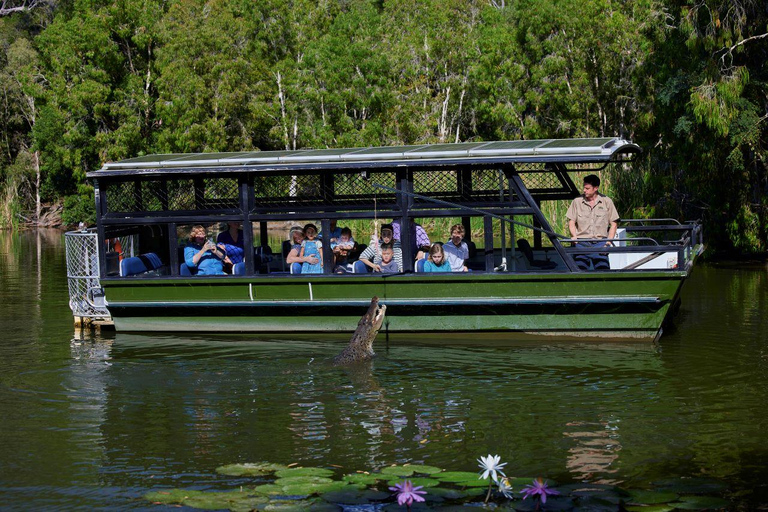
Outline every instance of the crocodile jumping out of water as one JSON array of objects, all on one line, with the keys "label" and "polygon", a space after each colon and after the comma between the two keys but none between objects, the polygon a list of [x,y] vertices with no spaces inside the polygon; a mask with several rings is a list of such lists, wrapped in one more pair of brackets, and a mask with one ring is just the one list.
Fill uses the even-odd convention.
[{"label": "crocodile jumping out of water", "polygon": [[347,347],[333,359],[333,365],[342,365],[366,361],[372,359],[375,355],[372,347],[377,334],[383,323],[386,311],[386,306],[379,304],[379,297],[373,297],[368,310],[361,318],[355,331]]}]

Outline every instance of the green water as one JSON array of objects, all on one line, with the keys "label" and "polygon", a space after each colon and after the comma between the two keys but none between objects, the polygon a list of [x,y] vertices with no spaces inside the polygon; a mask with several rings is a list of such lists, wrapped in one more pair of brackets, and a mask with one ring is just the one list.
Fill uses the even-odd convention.
[{"label": "green water", "polygon": [[664,335],[658,347],[646,343],[570,342],[461,343],[444,345],[417,339],[387,343],[381,336],[377,341],[378,356],[371,368],[349,371],[325,364],[344,344],[330,341],[260,339],[253,336],[229,337],[111,334],[75,337],[69,310],[62,234],[53,231],[0,236],[0,296],[3,333],[0,342],[0,510],[139,508],[151,506],[140,498],[148,491],[161,488],[230,489],[244,481],[216,475],[215,467],[228,463],[266,461],[339,468],[340,473],[408,462],[434,465],[451,470],[475,471],[479,455],[499,453],[514,476],[546,476],[562,483],[591,481],[644,489],[661,479],[702,476],[723,482],[735,508],[750,509],[768,501],[766,430],[768,423],[768,273],[765,267],[700,266],[686,285],[675,330]]}]

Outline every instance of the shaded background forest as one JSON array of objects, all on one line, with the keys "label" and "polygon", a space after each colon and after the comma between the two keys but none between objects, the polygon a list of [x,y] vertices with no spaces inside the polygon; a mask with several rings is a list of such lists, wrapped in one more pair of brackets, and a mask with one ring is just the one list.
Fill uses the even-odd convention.
[{"label": "shaded background forest", "polygon": [[617,168],[610,177],[611,191],[623,216],[702,218],[709,247],[728,254],[764,253],[768,247],[768,140],[768,4],[763,0],[398,0],[0,0],[0,225],[11,228],[46,217],[53,205],[64,204],[63,221],[73,223],[93,215],[93,197],[84,175],[107,161],[152,153],[263,150],[623,135],[645,148],[644,158],[632,168]]}]

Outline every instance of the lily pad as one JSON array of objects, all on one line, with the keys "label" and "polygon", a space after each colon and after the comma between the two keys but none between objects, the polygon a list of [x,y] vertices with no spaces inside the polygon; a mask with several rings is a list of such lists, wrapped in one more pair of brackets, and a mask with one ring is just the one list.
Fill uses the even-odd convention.
[{"label": "lily pad", "polygon": [[663,504],[661,505],[639,506],[635,505],[631,506],[627,506],[626,509],[629,512],[670,512],[675,510],[675,506]]},{"label": "lily pad", "polygon": [[255,493],[265,495],[271,495],[282,494],[283,490],[282,486],[277,485],[273,484],[265,484],[254,487],[252,490]]},{"label": "lily pad", "polygon": [[204,491],[179,489],[168,489],[149,492],[143,498],[153,503],[166,504],[181,504],[184,500],[192,497],[203,496],[209,494]]},{"label": "lily pad", "polygon": [[433,487],[429,489],[428,494],[424,496],[429,499],[430,496],[434,497],[435,496],[446,499],[451,500],[461,499],[467,496],[467,492],[457,489],[452,489],[440,487]]},{"label": "lily pad", "polygon": [[[388,504],[381,509],[382,512],[403,512],[404,507],[399,505],[396,502]],[[410,511],[419,511],[432,510],[432,508],[427,504],[423,502],[414,502],[410,507]],[[477,512],[477,509],[474,509],[474,512]]]},{"label": "lily pad", "polygon": [[310,504],[303,500],[272,500],[263,507],[263,510],[268,511],[293,512],[302,512],[307,510],[310,508]]},{"label": "lily pad", "polygon": [[263,462],[253,463],[233,464],[221,466],[216,468],[216,472],[223,475],[232,476],[261,476],[270,474],[280,470],[289,469],[285,465]]},{"label": "lily pad", "polygon": [[[432,478],[422,477],[408,478],[408,480],[415,486],[421,486],[425,488],[436,487],[442,483],[440,481]],[[392,480],[388,482],[388,486],[395,486],[396,484],[400,484],[404,481],[401,479],[399,480]]]},{"label": "lily pad", "polygon": [[671,492],[664,492],[640,490],[634,490],[629,492],[629,497],[628,501],[633,504],[642,505],[653,505],[667,503],[674,501],[678,499],[678,494]]},{"label": "lily pad", "polygon": [[463,489],[463,493],[467,496],[479,496],[483,495],[487,492],[485,488],[475,487],[471,488]]},{"label": "lily pad", "polygon": [[[444,482],[447,483],[451,483],[456,486],[463,488],[467,487],[482,488],[487,488],[489,485],[489,480],[484,480],[476,478],[472,479],[459,482]],[[495,487],[497,486],[495,483],[491,484]]]},{"label": "lily pad", "polygon": [[673,506],[677,509],[688,510],[717,510],[727,508],[733,504],[729,501],[718,497],[700,496],[685,496],[680,498],[679,502],[668,504]]},{"label": "lily pad", "polygon": [[285,487],[286,486],[298,485],[313,484],[321,484],[333,482],[333,480],[329,478],[325,477],[311,476],[296,476],[292,477],[279,478],[273,484]]},{"label": "lily pad", "polygon": [[443,472],[443,469],[434,466],[424,465],[415,465],[407,464],[402,467],[412,468],[415,474],[423,474],[432,475]]},{"label": "lily pad", "polygon": [[413,475],[415,471],[412,466],[389,466],[381,469],[381,474],[390,476],[394,476],[407,477]]},{"label": "lily pad", "polygon": [[249,497],[239,500],[235,501],[229,506],[229,510],[233,512],[249,512],[261,509],[263,505],[269,501],[267,497],[263,496],[256,496],[254,497]]},{"label": "lily pad", "polygon": [[387,475],[375,474],[357,473],[350,474],[342,476],[342,481],[348,482],[353,484],[374,485],[380,480],[386,479],[390,476]]},{"label": "lily pad", "polygon": [[726,486],[725,484],[717,480],[706,478],[681,478],[677,479],[670,479],[653,482],[654,487],[666,491],[674,492],[680,494],[698,494],[717,493],[725,490]]},{"label": "lily pad", "polygon": [[243,503],[247,499],[249,503],[258,502],[259,504],[268,502],[268,498],[251,496],[246,492],[235,491],[231,492],[209,492],[184,499],[182,503],[185,507],[208,510],[232,509],[236,504]]},{"label": "lily pad", "polygon": [[323,499],[331,503],[347,505],[362,505],[377,501],[385,501],[391,497],[391,493],[372,490],[360,490],[355,489],[351,490],[342,490],[329,492],[322,495]]},{"label": "lily pad", "polygon": [[478,473],[470,472],[444,472],[434,476],[438,479],[444,482],[461,482],[473,479],[478,479],[479,475]]},{"label": "lily pad", "polygon": [[571,511],[574,507],[574,501],[568,497],[558,496],[550,496],[547,500],[545,504],[541,504],[538,500],[528,499],[513,503],[512,505],[516,511],[525,512],[531,512],[539,510],[550,511]]},{"label": "lily pad", "polygon": [[332,481],[324,483],[313,483],[299,484],[284,486],[283,489],[284,494],[289,496],[298,495],[305,495],[322,494],[343,489],[349,485],[347,482],[337,481]]},{"label": "lily pad", "polygon": [[282,478],[306,476],[325,477],[330,477],[334,475],[334,472],[328,469],[311,467],[305,468],[302,467],[298,468],[289,468],[275,472],[277,477]]}]

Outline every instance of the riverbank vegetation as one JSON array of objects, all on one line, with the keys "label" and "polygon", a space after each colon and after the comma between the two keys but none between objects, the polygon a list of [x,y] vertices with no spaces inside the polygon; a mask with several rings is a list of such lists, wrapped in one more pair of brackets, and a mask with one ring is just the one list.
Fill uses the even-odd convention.
[{"label": "riverbank vegetation", "polygon": [[0,197],[0,224],[6,227],[40,220],[49,204],[64,203],[63,222],[76,223],[93,215],[93,199],[84,174],[105,162],[150,153],[292,149],[554,137],[626,136],[646,149],[641,163],[606,176],[622,214],[704,220],[710,247],[731,253],[754,254],[768,250],[768,189],[766,124],[768,120],[768,11],[757,0],[644,0],[636,2],[544,0],[297,1],[151,0],[10,0],[0,3]]}]

